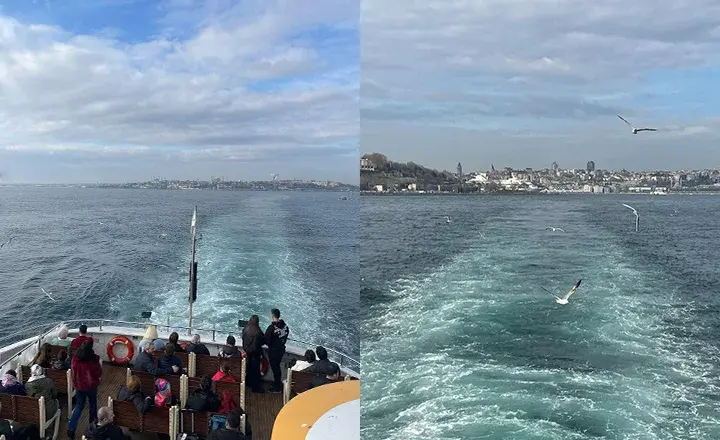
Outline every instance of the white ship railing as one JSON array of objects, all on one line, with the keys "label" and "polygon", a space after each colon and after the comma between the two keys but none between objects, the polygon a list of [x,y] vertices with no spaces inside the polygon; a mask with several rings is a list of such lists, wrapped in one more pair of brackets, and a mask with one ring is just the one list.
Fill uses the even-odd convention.
[{"label": "white ship railing", "polygon": [[[209,338],[213,343],[222,343],[216,339],[219,334],[224,336],[238,333],[215,328],[211,329],[193,328],[168,324],[145,322],[138,322],[103,319],[77,319],[67,321],[42,324],[36,325],[11,334],[0,337],[0,369],[34,344],[40,344],[49,335],[59,330],[60,326],[64,324],[71,328],[84,324],[89,327],[98,327],[101,332],[104,327],[125,327],[145,330],[148,325],[153,325],[159,329],[166,329],[168,333],[179,330],[198,334],[205,338]],[[347,368],[359,373],[361,365],[360,361],[351,357],[344,353],[325,346],[331,360],[338,363],[342,367]],[[319,344],[292,338],[287,339],[294,345],[300,344],[301,348],[314,350]],[[2,348],[31,338],[31,341],[8,352],[3,351]]]}]

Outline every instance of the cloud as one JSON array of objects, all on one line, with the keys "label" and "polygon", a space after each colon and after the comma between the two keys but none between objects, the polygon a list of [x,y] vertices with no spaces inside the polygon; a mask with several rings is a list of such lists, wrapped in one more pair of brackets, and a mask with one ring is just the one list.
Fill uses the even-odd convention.
[{"label": "cloud", "polygon": [[[228,1],[170,0],[150,10],[158,15],[154,28],[135,32],[131,22],[122,22],[118,31],[76,33],[61,23],[33,23],[0,14],[0,154],[11,163],[13,154],[52,152],[56,156],[72,152],[86,157],[111,158],[117,154],[142,155],[145,160],[186,160],[191,157],[211,157],[216,160],[254,161],[284,152],[285,156],[275,156],[280,162],[292,152],[292,157],[316,160],[318,150],[334,156],[344,156],[348,142],[357,146],[359,117],[357,109],[358,93],[357,1],[306,0],[293,2],[285,0],[232,2]],[[88,7],[81,2],[71,2],[80,14]],[[107,7],[117,7],[116,2],[97,2]],[[63,8],[60,3],[51,2],[53,11]]]},{"label": "cloud", "polygon": [[[720,91],[711,86],[720,66],[720,3],[711,0],[669,1],[661,5],[645,0],[635,2],[575,0],[486,0],[482,1],[448,0],[396,1],[364,0],[361,5],[361,115],[363,127],[380,146],[361,142],[363,151],[381,150],[409,161],[418,149],[438,149],[444,145],[383,143],[381,130],[390,131],[389,123],[394,122],[393,137],[403,125],[408,132],[418,125],[471,130],[508,132],[481,153],[474,150],[466,154],[482,166],[505,146],[517,146],[518,131],[524,132],[525,148],[551,149],[555,138],[568,136],[581,147],[608,150],[606,159],[627,149],[630,142],[614,115],[620,113],[638,123],[675,128],[657,136],[682,136],[706,143],[720,135],[717,125],[705,120],[720,113]],[[439,154],[433,160],[437,166],[450,166],[460,158],[444,158]],[[583,165],[587,160],[579,147],[577,155],[571,154],[569,159]],[[447,143],[452,143],[454,134],[446,130]],[[698,165],[707,163],[707,156],[697,157]]]}]

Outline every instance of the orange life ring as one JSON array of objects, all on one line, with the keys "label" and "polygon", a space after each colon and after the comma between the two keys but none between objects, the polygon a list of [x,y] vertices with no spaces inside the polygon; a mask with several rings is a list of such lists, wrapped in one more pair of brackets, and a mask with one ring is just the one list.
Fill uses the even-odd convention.
[{"label": "orange life ring", "polygon": [[[128,364],[132,359],[134,355],[134,345],[130,339],[125,336],[120,335],[113,337],[107,345],[107,354],[110,362],[120,365]],[[116,344],[122,344],[126,346],[128,351],[127,356],[120,358],[116,357],[114,352],[114,348]]]},{"label": "orange life ring", "polygon": [[267,374],[269,367],[269,363],[267,359],[263,358],[261,361],[261,377],[265,376]]}]

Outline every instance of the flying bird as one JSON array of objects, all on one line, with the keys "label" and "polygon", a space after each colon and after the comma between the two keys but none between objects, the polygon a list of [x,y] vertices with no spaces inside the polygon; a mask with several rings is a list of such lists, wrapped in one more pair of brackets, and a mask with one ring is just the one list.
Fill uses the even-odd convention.
[{"label": "flying bird", "polygon": [[630,128],[631,129],[633,134],[637,134],[638,132],[645,131],[657,131],[657,129],[651,128],[636,128],[631,125],[628,121],[621,116],[617,115],[619,119],[620,119],[626,123]]},{"label": "flying bird", "polygon": [[552,230],[553,232],[558,231],[565,233],[567,231],[563,230],[565,229],[559,228],[549,226],[544,229],[546,230]]},{"label": "flying bird", "polygon": [[1,244],[0,245],[0,249],[4,247],[6,245],[10,243],[13,239],[13,237],[12,237],[5,242]]},{"label": "flying bird", "polygon": [[576,291],[579,286],[580,286],[582,279],[579,279],[574,285],[568,292],[564,297],[559,297],[543,287],[540,288],[542,289],[556,298],[556,303],[561,304],[563,305],[568,304],[570,296],[572,296]]},{"label": "flying bird", "polygon": [[45,289],[41,287],[42,292],[49,298],[53,301],[55,301],[53,297],[49,293],[45,291]]},{"label": "flying bird", "polygon": [[446,223],[450,223],[451,221],[449,217],[450,216],[446,216]]}]

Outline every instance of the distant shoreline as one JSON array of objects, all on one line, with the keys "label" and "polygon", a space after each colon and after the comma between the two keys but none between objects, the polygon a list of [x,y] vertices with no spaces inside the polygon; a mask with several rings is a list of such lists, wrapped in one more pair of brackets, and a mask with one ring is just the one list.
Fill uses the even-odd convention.
[{"label": "distant shoreline", "polygon": [[521,192],[514,192],[470,193],[454,193],[450,192],[446,193],[394,192],[385,192],[361,191],[360,196],[393,197],[407,197],[430,196],[539,196],[543,197],[552,196],[596,196],[600,197],[605,196],[648,196],[660,198],[670,196],[704,196],[709,195],[720,196],[720,191],[694,192],[672,192],[661,195],[645,193],[589,193],[577,192],[555,193]]}]

